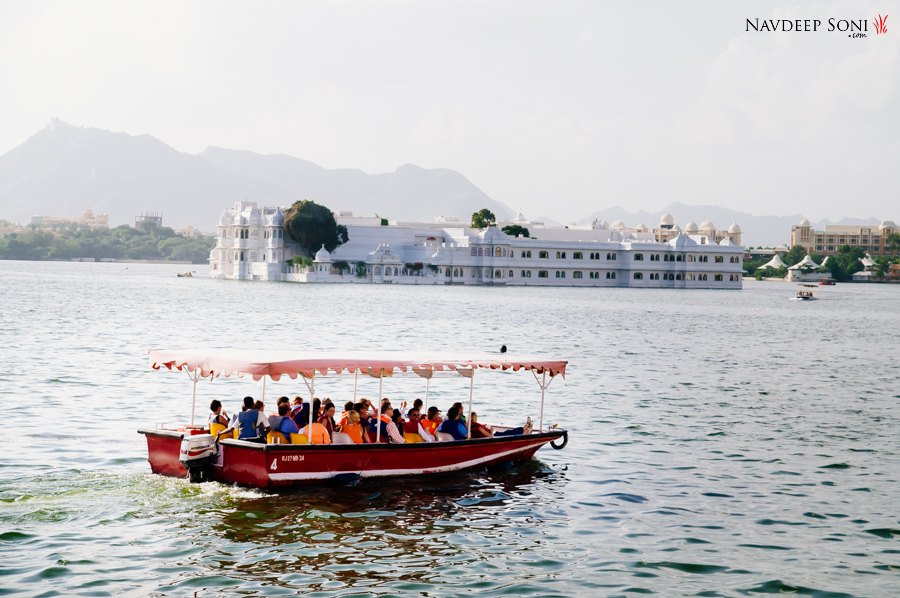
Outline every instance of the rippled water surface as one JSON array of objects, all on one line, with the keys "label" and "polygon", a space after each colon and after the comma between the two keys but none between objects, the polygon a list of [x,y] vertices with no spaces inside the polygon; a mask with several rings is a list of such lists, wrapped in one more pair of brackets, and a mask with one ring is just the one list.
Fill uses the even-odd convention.
[{"label": "rippled water surface", "polygon": [[[742,291],[341,286],[224,282],[174,276],[185,266],[0,262],[0,391],[6,426],[0,445],[0,594],[47,595],[456,595],[738,595],[787,592],[817,595],[894,596],[900,594],[900,340],[900,286],[840,285],[818,290],[819,302],[792,302],[793,285],[749,282]],[[150,474],[139,426],[187,421],[191,415],[191,386],[185,374],[149,371],[146,356],[149,348],[196,346],[323,349],[494,350],[504,343],[515,351],[564,357],[570,361],[568,376],[549,387],[546,420],[570,429],[570,442],[562,452],[542,448],[534,461],[512,470],[373,482],[274,495],[212,483],[198,485]],[[539,390],[529,374],[486,373],[476,376],[475,405],[483,420],[518,424],[539,412]],[[198,418],[212,398],[221,398],[230,412],[245,394],[261,395],[260,383],[234,379],[198,385]],[[450,377],[432,380],[430,400],[444,407],[467,398],[468,381]],[[423,394],[422,380],[397,377],[384,385],[394,402]],[[318,379],[316,393],[341,403],[352,395],[352,380]],[[304,392],[301,381],[268,382],[266,397]],[[360,380],[360,393],[377,397],[377,380]]]}]

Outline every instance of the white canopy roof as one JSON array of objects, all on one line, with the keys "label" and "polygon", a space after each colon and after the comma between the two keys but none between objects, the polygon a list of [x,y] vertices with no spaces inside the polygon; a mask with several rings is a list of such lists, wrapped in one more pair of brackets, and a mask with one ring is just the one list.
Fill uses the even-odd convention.
[{"label": "white canopy roof", "polygon": [[266,351],[219,349],[184,349],[180,350],[151,350],[149,354],[150,367],[154,369],[166,368],[196,372],[202,377],[210,376],[251,375],[256,381],[267,375],[278,381],[283,374],[293,379],[300,375],[308,378],[329,373],[360,373],[379,377],[392,375],[396,371],[411,371],[429,378],[432,372],[442,370],[467,372],[480,368],[508,370],[532,370],[539,374],[546,372],[552,377],[565,372],[567,361],[528,357],[511,358],[505,355],[473,354],[458,355],[421,353],[409,354],[394,352],[372,352],[368,353],[346,352],[337,354],[294,351]]},{"label": "white canopy roof", "polygon": [[775,254],[771,260],[765,264],[759,267],[759,269],[773,268],[774,269],[786,268],[787,267],[778,254]]},{"label": "white canopy roof", "polygon": [[789,268],[789,270],[798,270],[804,268],[819,269],[820,265],[815,263],[809,255],[806,255],[801,261],[794,265]]}]

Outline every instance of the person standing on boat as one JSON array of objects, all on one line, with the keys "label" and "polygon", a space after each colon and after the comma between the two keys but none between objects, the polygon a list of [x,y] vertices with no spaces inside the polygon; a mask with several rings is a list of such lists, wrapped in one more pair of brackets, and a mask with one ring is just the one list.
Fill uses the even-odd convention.
[{"label": "person standing on boat", "polygon": [[446,420],[438,427],[438,431],[444,433],[449,434],[456,440],[465,440],[468,436],[468,431],[465,425],[460,420],[460,413],[456,406],[452,406],[448,411]]}]

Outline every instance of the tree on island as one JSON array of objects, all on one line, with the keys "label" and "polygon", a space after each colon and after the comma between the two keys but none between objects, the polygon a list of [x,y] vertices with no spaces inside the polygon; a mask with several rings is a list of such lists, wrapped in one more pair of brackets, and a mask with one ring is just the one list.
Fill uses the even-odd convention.
[{"label": "tree on island", "polygon": [[308,255],[313,255],[323,244],[327,251],[332,252],[336,248],[349,240],[348,229],[343,225],[338,225],[331,210],[310,200],[303,200],[294,203],[285,213],[284,229],[288,236],[302,247]]},{"label": "tree on island", "polygon": [[800,262],[807,254],[807,250],[803,247],[799,245],[795,245],[784,255],[783,260],[787,266],[792,266]]},{"label": "tree on island", "polygon": [[486,208],[484,208],[472,214],[471,221],[471,228],[482,229],[496,224],[496,217],[493,212]]},{"label": "tree on island", "polygon": [[837,254],[831,257],[827,265],[834,279],[840,282],[853,280],[851,275],[864,269],[860,259],[864,257],[865,253],[861,248],[845,245],[840,247]]},{"label": "tree on island", "polygon": [[889,235],[885,241],[886,245],[886,251],[892,255],[900,255],[900,233],[893,233]]},{"label": "tree on island", "polygon": [[504,226],[501,230],[508,235],[515,237],[520,235],[526,238],[530,237],[528,229],[520,225],[514,224],[510,225]]}]

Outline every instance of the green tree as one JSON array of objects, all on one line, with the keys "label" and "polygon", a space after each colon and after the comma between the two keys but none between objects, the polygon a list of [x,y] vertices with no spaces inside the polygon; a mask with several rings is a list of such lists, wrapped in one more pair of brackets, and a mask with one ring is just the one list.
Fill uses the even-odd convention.
[{"label": "green tree", "polygon": [[473,228],[482,229],[496,224],[496,217],[493,212],[486,208],[482,208],[482,209],[472,214],[471,221],[471,227]]},{"label": "green tree", "polygon": [[886,245],[886,251],[892,255],[900,255],[900,233],[893,233],[889,235],[885,241]]},{"label": "green tree", "polygon": [[861,248],[844,245],[839,248],[838,253],[829,260],[828,265],[833,278],[838,281],[851,281],[853,274],[862,270],[863,266],[860,259],[864,257],[865,253]]},{"label": "green tree", "polygon": [[310,255],[314,254],[322,245],[330,252],[350,239],[346,226],[337,224],[332,212],[326,207],[309,200],[303,200],[294,203],[285,213],[284,229],[288,236],[300,245]]},{"label": "green tree", "polygon": [[792,266],[801,261],[807,255],[807,251],[803,246],[795,245],[784,255],[783,260],[787,266]]},{"label": "green tree", "polygon": [[506,234],[514,237],[520,235],[526,238],[530,237],[528,229],[520,225],[513,224],[505,226],[501,229]]}]

